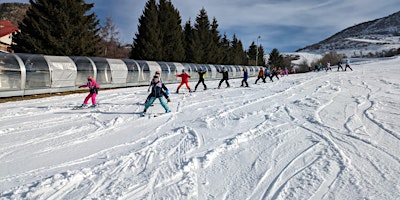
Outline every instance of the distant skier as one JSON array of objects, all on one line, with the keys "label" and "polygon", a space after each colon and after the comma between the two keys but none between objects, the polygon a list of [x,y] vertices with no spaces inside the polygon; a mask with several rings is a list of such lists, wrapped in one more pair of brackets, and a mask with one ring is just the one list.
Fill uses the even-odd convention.
[{"label": "distant skier", "polygon": [[229,80],[229,75],[228,70],[224,67],[223,66],[221,71],[219,71],[220,74],[221,72],[223,76],[219,83],[218,88],[219,90],[223,81],[224,82],[225,81],[228,88],[230,87],[228,80]]},{"label": "distant skier", "polygon": [[319,63],[317,66],[317,71],[319,71],[323,69],[323,67],[322,63]]},{"label": "distant skier", "polygon": [[344,70],[342,66],[342,61],[339,61],[337,65],[338,65],[338,67],[337,71],[339,71],[339,67],[340,69],[341,67],[342,71]]},{"label": "distant skier", "polygon": [[92,76],[88,76],[87,80],[87,84],[79,86],[79,88],[89,87],[89,93],[84,100],[83,105],[82,103],[81,107],[87,107],[88,101],[91,98],[92,105],[90,106],[93,107],[93,108],[97,106],[96,99],[97,93],[98,95],[98,90],[100,86],[99,85],[94,79]]},{"label": "distant skier", "polygon": [[279,80],[278,74],[278,70],[274,67],[272,70],[271,75],[271,82],[274,76]]},{"label": "distant skier", "polygon": [[269,66],[267,65],[265,68],[265,72],[264,70],[265,77],[270,77],[268,78],[272,81],[270,82],[273,82],[271,74],[271,70]]},{"label": "distant skier", "polygon": [[266,83],[265,79],[264,70],[261,66],[260,68],[257,79],[256,78],[255,84],[257,84],[258,80],[261,79],[262,79],[264,83]]},{"label": "distant skier", "polygon": [[326,71],[330,70],[331,72],[332,70],[330,62],[327,62]]},{"label": "distant skier", "polygon": [[281,78],[282,76],[283,78],[284,72],[279,66],[278,71],[278,76],[279,74]]},{"label": "distant skier", "polygon": [[353,71],[351,67],[350,66],[350,60],[348,59],[346,59],[346,63],[345,70],[345,72],[348,67],[351,71]]},{"label": "distant skier", "polygon": [[243,79],[241,85],[241,87],[244,87],[244,82],[246,85],[245,87],[249,87],[247,80],[248,78],[248,73],[247,68],[243,68]]},{"label": "distant skier", "polygon": [[167,93],[168,95],[168,90],[166,86],[159,80],[159,76],[154,76],[153,79],[151,87],[150,99],[145,103],[145,107],[143,113],[146,113],[148,108],[153,104],[156,99],[158,99],[165,110],[166,113],[170,112],[170,110],[163,97],[163,92]]},{"label": "distant skier", "polygon": [[284,70],[284,75],[288,76],[289,75],[289,71],[286,67]]},{"label": "distant skier", "polygon": [[196,91],[199,84],[202,83],[204,87],[204,91],[205,89],[206,91],[207,87],[204,81],[205,81],[206,71],[207,70],[203,70],[203,69],[199,71],[197,71],[199,78],[199,80],[195,87],[195,90],[193,91]]},{"label": "distant skier", "polygon": [[179,90],[183,84],[185,84],[187,88],[188,90],[189,88],[189,92],[193,92],[192,91],[189,85],[188,86],[189,78],[191,78],[191,76],[186,73],[184,69],[182,69],[182,74],[177,74],[176,77],[181,77],[182,81],[181,79],[181,82],[176,91],[176,93],[179,93]]}]

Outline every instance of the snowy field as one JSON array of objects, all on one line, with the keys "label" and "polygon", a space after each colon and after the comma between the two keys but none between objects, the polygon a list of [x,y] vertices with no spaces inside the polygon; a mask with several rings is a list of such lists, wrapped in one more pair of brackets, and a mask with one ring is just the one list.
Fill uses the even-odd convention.
[{"label": "snowy field", "polygon": [[[140,117],[148,87],[99,91],[98,99],[100,106],[94,109],[72,110],[75,105],[80,105],[86,94],[77,94],[0,104],[0,199],[203,199],[232,199],[236,200],[273,199],[362,199],[390,200],[400,199],[400,58],[389,60],[352,64],[354,71],[340,72],[316,72],[286,76],[277,81],[254,85],[255,77],[249,80],[251,88],[239,88],[240,80],[231,80],[232,88],[202,90],[189,94],[171,94],[170,106],[173,112],[155,117],[151,115]],[[164,112],[161,105],[157,103],[148,110],[152,113]],[[213,88],[217,87],[218,81],[208,81],[208,87]],[[169,84],[169,90],[175,91],[177,84]]]}]

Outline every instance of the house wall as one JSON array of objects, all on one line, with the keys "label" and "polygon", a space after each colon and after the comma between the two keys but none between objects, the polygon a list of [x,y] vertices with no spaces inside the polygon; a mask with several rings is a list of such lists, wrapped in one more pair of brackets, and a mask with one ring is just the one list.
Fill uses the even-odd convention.
[{"label": "house wall", "polygon": [[10,46],[12,42],[12,34],[7,35],[2,37],[0,37],[0,51],[5,51],[10,52]]},{"label": "house wall", "polygon": [[5,43],[3,44],[11,45],[12,39],[12,34],[8,34],[10,35],[6,35],[2,37],[0,37],[0,43]]}]

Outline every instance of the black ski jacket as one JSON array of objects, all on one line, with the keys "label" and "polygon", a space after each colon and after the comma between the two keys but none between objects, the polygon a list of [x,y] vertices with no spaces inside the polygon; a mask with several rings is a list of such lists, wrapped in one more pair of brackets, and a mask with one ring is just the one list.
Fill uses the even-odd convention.
[{"label": "black ski jacket", "polygon": [[163,90],[166,91],[168,90],[166,86],[160,81],[158,83],[152,82],[151,88],[152,87],[150,95],[150,97],[156,97],[156,98],[164,96],[163,95]]}]

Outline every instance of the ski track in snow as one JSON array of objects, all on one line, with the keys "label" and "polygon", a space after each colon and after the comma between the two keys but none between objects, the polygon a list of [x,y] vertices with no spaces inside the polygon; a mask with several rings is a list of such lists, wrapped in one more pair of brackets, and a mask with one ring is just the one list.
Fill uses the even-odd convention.
[{"label": "ski track in snow", "polygon": [[[287,76],[273,82],[254,84],[254,78],[249,79],[250,88],[239,88],[240,80],[229,80],[233,87],[170,95],[172,113],[155,117],[151,115],[140,117],[147,88],[131,88],[100,91],[98,97],[99,107],[94,109],[72,110],[75,105],[79,105],[86,94],[80,94],[0,104],[0,199],[315,199],[400,199],[400,154],[398,149],[400,138],[398,121],[400,114],[399,98],[400,92],[399,71],[396,67],[399,59],[353,65],[354,72],[317,72]],[[156,101],[153,107],[149,107],[149,113],[164,113],[162,106]],[[207,81],[208,88],[218,85],[218,81]],[[174,90],[178,84],[166,84],[170,90]],[[376,68],[377,65],[387,65],[388,69]]]}]

